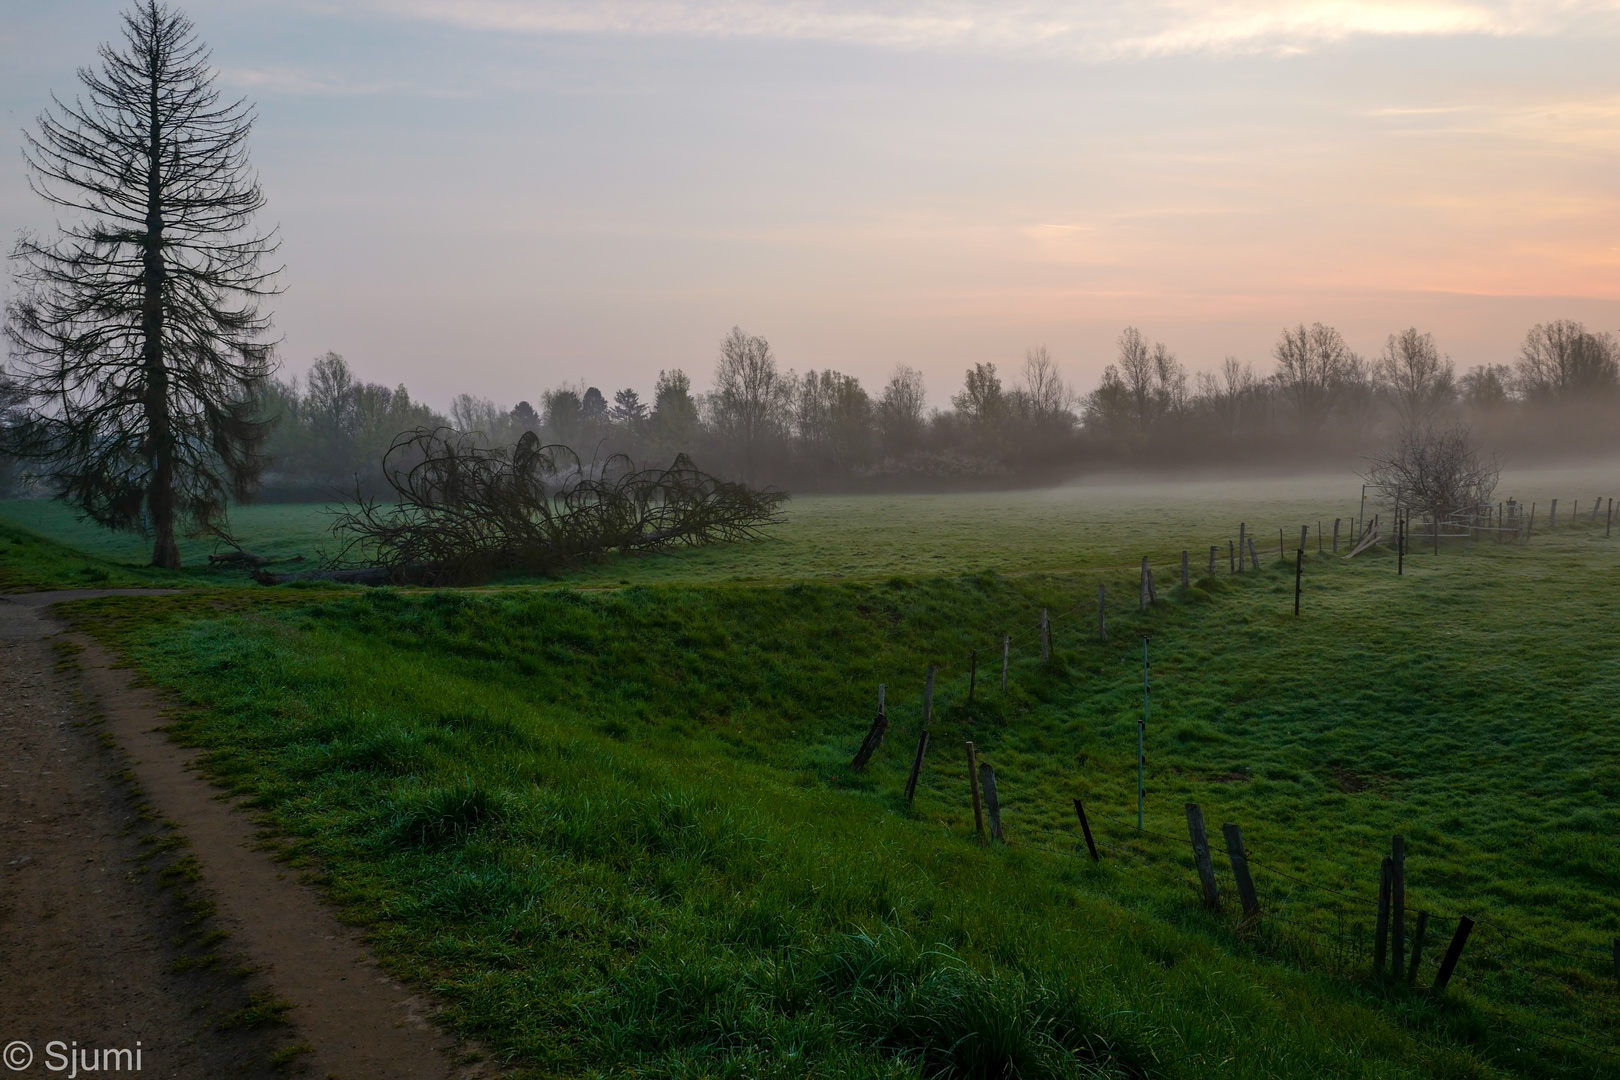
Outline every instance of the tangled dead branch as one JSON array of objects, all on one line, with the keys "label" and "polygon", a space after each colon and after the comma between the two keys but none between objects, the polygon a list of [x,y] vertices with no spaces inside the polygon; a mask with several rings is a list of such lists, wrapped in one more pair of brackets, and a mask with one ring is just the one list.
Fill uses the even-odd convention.
[{"label": "tangled dead branch", "polygon": [[[384,474],[397,496],[391,504],[361,498],[333,524],[333,532],[344,542],[329,576],[375,581],[383,569],[389,581],[434,584],[472,584],[499,572],[520,571],[547,574],[616,552],[645,551],[762,538],[765,527],[781,522],[780,509],[788,494],[720,480],[701,471],[683,454],[666,468],[638,469],[626,455],[615,455],[600,464],[586,464],[566,445],[542,445],[533,433],[526,433],[514,447],[485,448],[469,437],[443,428],[409,431],[394,441],[384,460]],[[263,575],[278,581],[293,575]]]}]

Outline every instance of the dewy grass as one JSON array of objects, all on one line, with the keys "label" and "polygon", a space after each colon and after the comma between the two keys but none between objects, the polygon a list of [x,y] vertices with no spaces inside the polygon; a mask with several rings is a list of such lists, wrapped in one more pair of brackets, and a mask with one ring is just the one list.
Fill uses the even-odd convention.
[{"label": "dewy grass", "polygon": [[[485,593],[321,590],[98,600],[77,610],[192,706],[178,729],[221,781],[249,794],[301,857],[325,869],[335,899],[370,928],[387,964],[439,993],[450,1021],[535,1075],[1386,1076],[1610,1076],[1619,996],[1602,956],[1620,927],[1615,701],[1620,626],[1600,606],[1620,572],[1600,526],[1510,547],[1410,557],[1399,579],[1390,556],[1307,560],[1304,616],[1292,618],[1293,569],[1269,555],[1262,572],[1171,589],[1150,613],[1134,612],[1134,577],[1109,572],[1110,641],[1095,640],[1095,574],[981,574],[857,583],[512,589]],[[1434,912],[1419,985],[1428,986],[1457,912],[1482,921],[1445,998],[1370,981],[1368,948],[1378,861],[1395,831],[1407,836],[1408,909]],[[1243,825],[1266,918],[1240,927],[1228,878],[1224,914],[1198,907],[1182,807]],[[962,745],[970,737],[996,769],[1010,846],[974,843]],[[1148,731],[1148,829],[1132,830],[1142,635],[1151,637],[1154,719]],[[918,729],[923,671],[939,665],[932,746],[915,807],[899,796]],[[892,733],[864,775],[846,769],[872,715],[878,682],[887,683]],[[1054,661],[1042,668],[1030,641],[1040,607],[1061,611],[1082,609],[1056,624]],[[1105,861],[1080,859],[1071,798],[1092,806]],[[1023,633],[1006,694],[997,689],[1001,632]],[[975,702],[964,701],[969,650],[983,647]],[[1515,932],[1569,955],[1516,943]]]}]

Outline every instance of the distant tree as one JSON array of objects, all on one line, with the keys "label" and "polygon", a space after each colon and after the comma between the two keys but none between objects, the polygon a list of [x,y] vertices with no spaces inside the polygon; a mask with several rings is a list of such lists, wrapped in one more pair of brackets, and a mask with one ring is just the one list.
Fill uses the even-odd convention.
[{"label": "distant tree", "polygon": [[654,436],[673,449],[690,448],[685,445],[697,434],[699,422],[697,404],[692,395],[690,378],[679,368],[668,371],[660,370],[655,386],[653,411],[649,422]]},{"label": "distant tree", "polygon": [[1149,344],[1135,327],[1127,327],[1119,337],[1117,361],[1105,368],[1100,385],[1086,400],[1084,414],[1086,426],[1121,448],[1134,448],[1144,444],[1153,428],[1166,418],[1184,413],[1189,401],[1187,372],[1175,355],[1162,343]]},{"label": "distant tree", "polygon": [[522,399],[511,411],[510,420],[519,432],[537,431],[540,427],[541,419],[539,415],[528,401]]},{"label": "distant tree", "polygon": [[1315,433],[1331,412],[1337,392],[1357,373],[1358,360],[1336,329],[1316,323],[1308,328],[1301,324],[1294,330],[1285,328],[1274,350],[1277,368],[1274,378],[1283,395],[1293,407],[1295,417],[1304,432]]},{"label": "distant tree", "polygon": [[1247,427],[1252,427],[1254,408],[1259,392],[1259,382],[1251,365],[1242,363],[1235,356],[1226,356],[1219,373],[1200,372],[1197,379],[1199,396],[1215,420],[1221,433],[1229,439],[1235,438]]},{"label": "distant tree", "polygon": [[1061,377],[1058,366],[1050,356],[1046,346],[1043,344],[1026,350],[1023,378],[1023,390],[1033,421],[1038,428],[1046,428],[1057,422],[1066,428],[1073,420],[1068,411],[1069,393]]},{"label": "distant tree", "polygon": [[799,395],[796,411],[796,426],[801,446],[807,457],[827,470],[846,473],[865,465],[870,457],[872,439],[873,411],[869,396],[856,379],[830,370],[818,373],[812,370],[799,382]]},{"label": "distant tree", "polygon": [[1521,393],[1529,400],[1568,399],[1585,396],[1607,396],[1620,389],[1620,350],[1609,333],[1593,334],[1573,319],[1535,325],[1528,333],[1516,365],[1517,384]]},{"label": "distant tree", "polygon": [[1384,349],[1375,362],[1375,372],[1392,395],[1404,424],[1413,424],[1433,415],[1453,401],[1457,397],[1453,362],[1439,354],[1431,335],[1410,328],[1398,335],[1390,334]]},{"label": "distant tree", "polygon": [[258,399],[273,368],[260,301],[276,290],[260,262],[276,248],[272,239],[249,229],[264,200],[248,162],[246,144],[254,120],[247,102],[221,103],[208,53],[187,17],[151,0],[142,0],[123,16],[123,44],[101,46],[99,70],[79,69],[87,96],[70,106],[57,99],[24,141],[35,192],[71,213],[54,242],[23,235],[15,247],[17,287],[6,330],[30,407],[14,431],[13,450],[49,464],[64,499],[104,526],[139,531],[150,518],[154,566],[180,567],[176,530],[222,531],[230,498],[249,498],[266,464],[260,451],[270,429]]},{"label": "distant tree", "polygon": [[610,417],[615,422],[636,429],[646,420],[649,412],[648,407],[640,400],[639,395],[634,389],[626,388],[616,392],[613,405],[610,410]]},{"label": "distant tree", "polygon": [[989,431],[999,426],[1005,414],[1006,400],[995,363],[975,363],[974,367],[966,371],[963,390],[952,397],[952,405],[963,418],[979,431]]},{"label": "distant tree", "polygon": [[566,444],[574,444],[579,438],[582,428],[582,406],[580,395],[575,391],[566,387],[545,392],[543,396],[544,425],[553,439]]},{"label": "distant tree", "polygon": [[916,449],[920,443],[924,427],[924,411],[926,404],[926,386],[921,372],[904,364],[896,364],[889,377],[877,405],[877,421],[884,452],[897,457]]},{"label": "distant tree", "polygon": [[749,336],[735,326],[721,344],[721,353],[716,366],[713,391],[708,395],[707,403],[713,425],[745,476],[752,477],[758,469],[760,452],[780,435],[792,395],[792,382],[779,371],[768,342],[763,337]]},{"label": "distant tree", "polygon": [[508,412],[489,399],[462,392],[452,399],[450,414],[451,425],[457,432],[481,434],[491,445],[506,441]]},{"label": "distant tree", "polygon": [[581,418],[585,423],[593,425],[599,424],[608,418],[608,408],[605,397],[597,387],[589,387],[581,398]]},{"label": "distant tree", "polygon": [[1459,384],[1462,397],[1469,408],[1481,412],[1491,412],[1504,406],[1510,401],[1513,376],[1512,369],[1506,365],[1479,365],[1470,369],[1461,379]]}]

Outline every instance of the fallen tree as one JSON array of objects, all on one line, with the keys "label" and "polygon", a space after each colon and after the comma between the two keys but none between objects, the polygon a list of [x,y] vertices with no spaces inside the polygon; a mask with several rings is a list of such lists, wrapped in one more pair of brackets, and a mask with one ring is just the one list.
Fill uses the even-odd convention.
[{"label": "fallen tree", "polygon": [[640,469],[622,453],[588,465],[566,445],[543,445],[528,432],[514,446],[487,448],[469,436],[444,429],[422,429],[400,435],[385,455],[383,473],[397,498],[387,503],[360,497],[332,526],[343,545],[327,569],[296,574],[257,573],[257,580],[271,584],[315,578],[368,583],[470,584],[511,571],[550,574],[606,555],[763,538],[763,529],[781,521],[780,509],[788,494],[721,480],[700,470],[682,453],[666,468]]}]

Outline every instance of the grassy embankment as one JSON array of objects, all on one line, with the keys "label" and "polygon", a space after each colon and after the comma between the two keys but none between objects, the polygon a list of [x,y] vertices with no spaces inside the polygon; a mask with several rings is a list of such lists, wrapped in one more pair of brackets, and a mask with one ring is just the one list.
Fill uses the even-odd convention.
[{"label": "grassy embankment", "polygon": [[[1100,573],[972,574],[839,583],[521,589],[481,595],[315,590],[98,601],[80,611],[190,705],[179,734],[210,749],[213,774],[247,792],[361,921],[390,965],[439,989],[454,1023],[542,1073],[884,1075],[951,1067],[967,1075],[1069,1075],[1091,1067],[1157,1075],[1602,1075],[1615,1061],[1552,1034],[1613,1049],[1616,993],[1599,963],[1515,951],[1493,927],[1505,926],[1574,952],[1599,953],[1619,928],[1613,661],[1620,629],[1601,602],[1617,576],[1612,543],[1575,528],[1529,548],[1417,557],[1399,580],[1389,560],[1310,560],[1304,619],[1292,620],[1290,567],[1175,591],[1151,614],[1116,611],[1109,644],[1095,642],[1088,616],[1061,622],[1052,666],[1019,653],[1010,691],[960,706],[965,651],[1093,593]],[[1103,827],[1104,864],[1073,858],[1069,798],[1079,792],[1102,813],[1129,815],[1143,632],[1154,636],[1155,722],[1149,733],[1149,829],[1180,836],[1184,800],[1245,826],[1268,919],[1256,930],[1196,906],[1184,845]],[[1409,906],[1485,917],[1447,1000],[1370,983],[1362,955],[1370,911],[1277,871],[1370,901],[1378,857],[1396,830],[1409,837]],[[997,766],[1011,846],[982,850],[973,841],[960,750],[967,737]],[[898,798],[915,733],[922,668],[942,665],[934,748],[915,809]],[[867,777],[846,774],[879,681],[888,682],[896,727]],[[1137,536],[1197,531],[1138,512]],[[1431,979],[1440,946],[1431,938],[1421,984]],[[1113,595],[1129,596],[1129,579],[1106,572]]]}]

